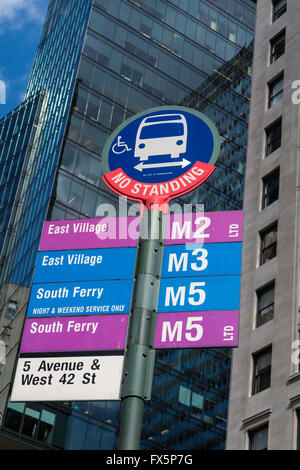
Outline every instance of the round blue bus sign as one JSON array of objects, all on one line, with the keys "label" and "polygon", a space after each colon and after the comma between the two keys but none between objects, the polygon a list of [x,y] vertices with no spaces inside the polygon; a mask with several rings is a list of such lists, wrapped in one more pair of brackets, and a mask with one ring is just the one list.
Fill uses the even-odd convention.
[{"label": "round blue bus sign", "polygon": [[178,106],[170,106],[150,109],[134,116],[123,123],[116,129],[108,139],[105,145],[102,158],[103,178],[107,185],[116,193],[141,202],[150,208],[154,203],[161,206],[167,203],[172,199],[193,190],[202,183],[211,175],[215,168],[214,164],[219,154],[220,144],[219,134],[215,126],[206,116],[192,109]]}]

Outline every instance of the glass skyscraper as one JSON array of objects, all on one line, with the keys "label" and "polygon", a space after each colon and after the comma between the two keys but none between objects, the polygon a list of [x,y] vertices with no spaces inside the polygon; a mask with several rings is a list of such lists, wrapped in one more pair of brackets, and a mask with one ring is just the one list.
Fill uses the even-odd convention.
[{"label": "glass skyscraper", "polygon": [[[103,203],[112,203],[119,212],[119,201],[101,181],[101,153],[107,137],[123,121],[138,112],[162,105],[184,105],[201,111],[214,121],[222,137],[221,153],[215,173],[202,187],[176,202],[194,204],[203,203],[206,211],[241,209],[250,94],[255,5],[251,0],[56,0],[50,0],[47,14],[24,103],[0,121],[0,165],[6,173],[0,186],[1,250],[0,333],[6,347],[6,358],[0,366],[0,410],[3,414],[0,443],[16,437],[24,446],[64,449],[116,449],[121,406],[118,402],[10,403],[9,398],[12,371],[14,367],[43,220],[75,219],[102,216]],[[157,351],[152,396],[145,408],[141,449],[223,449],[225,444],[230,365],[230,350],[223,349]]]}]

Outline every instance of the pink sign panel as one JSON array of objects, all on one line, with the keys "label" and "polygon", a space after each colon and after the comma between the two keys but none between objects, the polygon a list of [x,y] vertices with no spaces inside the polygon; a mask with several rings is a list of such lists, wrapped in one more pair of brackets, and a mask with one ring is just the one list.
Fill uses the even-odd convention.
[{"label": "pink sign panel", "polygon": [[[137,246],[139,235],[139,217],[120,217],[118,218],[106,218],[52,221],[44,222],[39,251],[84,249]],[[226,211],[224,212],[186,213],[169,215],[166,222],[165,245],[175,244],[241,242],[243,226],[243,211]]]},{"label": "pink sign panel", "polygon": [[107,315],[85,316],[42,318],[35,319],[31,318],[26,320],[22,338],[21,353],[73,351],[123,350],[125,346],[128,319],[128,315]]},{"label": "pink sign panel", "polygon": [[108,218],[50,221],[44,223],[39,249],[40,251],[57,250],[65,250],[99,248],[124,247],[137,246],[139,221],[138,217],[120,217],[118,218]]},{"label": "pink sign panel", "polygon": [[226,211],[224,212],[213,212],[178,214],[171,214],[168,221],[166,230],[165,241],[166,245],[178,244],[201,243],[241,242],[243,233],[243,211]]},{"label": "pink sign panel", "polygon": [[155,334],[154,348],[158,349],[187,348],[216,347],[234,347],[238,346],[238,318],[239,314],[238,310],[226,311],[186,312],[187,313],[162,313],[157,315],[157,322]]}]

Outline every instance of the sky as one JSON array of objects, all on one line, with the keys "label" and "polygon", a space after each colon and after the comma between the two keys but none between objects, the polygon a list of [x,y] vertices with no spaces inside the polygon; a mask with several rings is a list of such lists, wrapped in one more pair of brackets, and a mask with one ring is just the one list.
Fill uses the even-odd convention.
[{"label": "sky", "polygon": [[49,2],[49,0],[0,0],[0,118],[9,112],[23,101],[30,75]]}]

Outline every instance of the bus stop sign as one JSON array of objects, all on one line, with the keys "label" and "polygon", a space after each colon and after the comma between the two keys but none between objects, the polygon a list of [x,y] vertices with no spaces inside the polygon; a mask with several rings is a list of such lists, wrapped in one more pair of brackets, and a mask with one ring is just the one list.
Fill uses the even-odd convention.
[{"label": "bus stop sign", "polygon": [[118,194],[140,202],[150,208],[154,206],[163,209],[173,199],[191,191],[204,182],[214,171],[220,148],[220,141],[218,131],[212,122],[203,114],[192,109],[178,106],[165,106],[151,109],[134,116],[118,126],[108,139],[103,150],[102,162],[103,176],[104,181],[112,190]]}]

